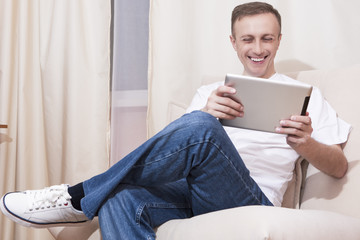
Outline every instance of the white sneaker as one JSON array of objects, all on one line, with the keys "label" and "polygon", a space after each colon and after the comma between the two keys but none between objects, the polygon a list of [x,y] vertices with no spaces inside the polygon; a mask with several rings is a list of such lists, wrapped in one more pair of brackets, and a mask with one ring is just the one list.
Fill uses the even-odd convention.
[{"label": "white sneaker", "polygon": [[20,192],[14,192],[5,194],[1,199],[0,209],[10,219],[24,226],[28,227],[43,228],[63,226],[79,225],[79,223],[85,223],[89,220],[82,211],[76,210],[72,205],[70,200],[71,198],[67,190],[69,185],[60,185],[54,186],[40,190],[36,190]]}]

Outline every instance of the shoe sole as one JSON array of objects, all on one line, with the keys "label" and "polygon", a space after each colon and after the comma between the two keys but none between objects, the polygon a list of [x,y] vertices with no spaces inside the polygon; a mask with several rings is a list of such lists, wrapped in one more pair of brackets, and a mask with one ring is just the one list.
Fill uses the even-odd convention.
[{"label": "shoe sole", "polygon": [[0,208],[4,215],[13,221],[21,225],[26,227],[39,228],[63,227],[77,227],[85,225],[90,223],[92,221],[88,220],[76,222],[66,222],[46,223],[39,223],[27,220],[20,217],[14,214],[5,206],[4,199],[5,198],[7,194],[1,198],[0,203]]}]

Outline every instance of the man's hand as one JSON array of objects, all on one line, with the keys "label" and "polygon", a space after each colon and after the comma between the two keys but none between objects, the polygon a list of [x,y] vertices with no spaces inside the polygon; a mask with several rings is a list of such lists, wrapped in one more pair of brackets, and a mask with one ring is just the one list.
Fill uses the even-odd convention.
[{"label": "man's hand", "polygon": [[313,129],[311,125],[311,119],[307,112],[306,116],[293,116],[288,120],[280,120],[280,127],[276,128],[277,133],[287,134],[287,143],[300,155],[310,162],[314,166],[325,173],[331,176],[335,177],[340,178],[344,176],[347,170],[348,166],[347,160],[343,152],[341,145],[337,144],[333,145],[329,145],[323,144],[317,141],[311,137]]},{"label": "man's hand", "polygon": [[306,151],[306,148],[310,147],[312,142],[311,135],[313,131],[311,119],[307,111],[306,116],[292,116],[287,120],[280,120],[280,127],[275,129],[278,133],[287,134],[287,142],[293,149],[299,153]]},{"label": "man's hand", "polygon": [[208,99],[206,106],[201,110],[208,113],[219,119],[233,119],[237,117],[243,117],[244,113],[244,108],[242,104],[230,98],[230,97],[236,93],[236,89],[226,86],[221,86],[214,90],[211,94]]}]

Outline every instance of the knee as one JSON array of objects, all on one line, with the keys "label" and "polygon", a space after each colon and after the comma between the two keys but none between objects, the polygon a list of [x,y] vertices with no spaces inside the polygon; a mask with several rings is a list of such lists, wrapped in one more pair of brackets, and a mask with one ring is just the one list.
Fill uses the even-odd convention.
[{"label": "knee", "polygon": [[219,128],[222,129],[222,126],[218,120],[218,119],[213,116],[212,115],[202,111],[194,111],[192,112],[183,116],[186,124],[189,125],[193,126],[195,128],[200,127],[202,128],[215,129]]},{"label": "knee", "polygon": [[213,135],[221,134],[225,133],[224,129],[220,122],[219,123],[218,119],[211,115],[202,111],[194,111],[189,114],[185,115],[184,114],[186,125],[192,128],[194,132],[196,132],[200,131],[206,133],[215,134]]}]

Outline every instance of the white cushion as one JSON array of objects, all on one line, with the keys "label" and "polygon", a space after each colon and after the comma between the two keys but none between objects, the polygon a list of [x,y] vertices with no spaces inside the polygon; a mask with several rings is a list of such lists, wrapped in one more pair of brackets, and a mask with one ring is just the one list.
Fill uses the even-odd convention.
[{"label": "white cushion", "polygon": [[201,239],[212,240],[224,239],[229,240],[236,240],[240,239],[245,240],[283,239],[300,240],[317,240],[321,239],[334,240],[343,239],[352,240],[359,239],[360,233],[360,219],[350,217],[336,213],[324,211],[312,210],[303,210],[273,207],[259,206],[248,206],[219,211],[197,216],[189,219],[181,220],[172,220],[164,224],[157,229],[157,239],[160,240],[197,240]]}]

